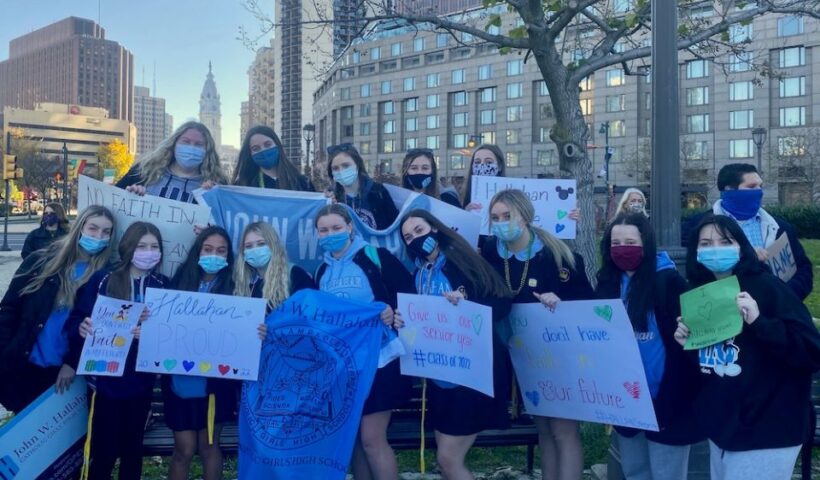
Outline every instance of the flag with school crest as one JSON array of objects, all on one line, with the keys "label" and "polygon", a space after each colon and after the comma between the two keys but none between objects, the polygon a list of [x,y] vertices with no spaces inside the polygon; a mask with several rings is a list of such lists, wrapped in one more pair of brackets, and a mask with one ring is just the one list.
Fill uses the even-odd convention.
[{"label": "flag with school crest", "polygon": [[301,290],[284,302],[266,318],[268,330],[262,349],[259,380],[243,383],[239,421],[239,479],[344,479],[347,472],[365,401],[368,395],[376,372],[383,327],[378,315],[386,308],[386,304],[354,302],[314,290]]}]

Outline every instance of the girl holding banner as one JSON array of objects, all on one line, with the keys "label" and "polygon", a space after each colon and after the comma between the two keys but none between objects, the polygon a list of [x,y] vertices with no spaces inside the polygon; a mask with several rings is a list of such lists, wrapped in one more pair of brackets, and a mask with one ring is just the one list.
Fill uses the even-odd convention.
[{"label": "girl holding banner", "polygon": [[152,152],[141,159],[115,186],[140,195],[148,194],[189,203],[195,203],[193,191],[205,185],[226,184],[227,178],[222,170],[213,139],[207,127],[199,122],[189,121],[180,126],[173,134],[166,139]]},{"label": "girl holding banner", "polygon": [[[133,342],[128,353],[122,377],[94,376],[88,377],[91,422],[86,441],[87,448],[83,466],[89,479],[111,479],[116,460],[120,457],[119,480],[140,479],[142,471],[143,434],[150,409],[156,375],[136,372],[137,344]],[[70,358],[73,366],[79,361],[85,338],[94,331],[91,317],[98,296],[102,295],[127,301],[142,303],[147,288],[168,288],[171,280],[154,270],[160,263],[163,251],[161,234],[153,224],[135,221],[124,233],[118,245],[120,264],[115,268],[98,271],[78,293],[77,300],[66,325],[71,344]],[[133,331],[136,341],[139,337],[139,325]],[[148,315],[144,311],[140,321]]]},{"label": "girl holding banner", "polygon": [[[325,252],[324,261],[317,270],[316,281],[320,290],[344,298],[367,303],[375,301],[386,303],[389,307],[382,312],[381,318],[386,327],[391,328],[391,336],[395,339],[395,328],[401,327],[401,323],[394,311],[397,303],[397,292],[408,293],[412,291],[412,278],[401,262],[386,249],[373,247],[354,233],[351,216],[347,208],[338,204],[331,204],[318,211],[315,221],[320,245]],[[393,410],[406,404],[411,394],[412,380],[400,374],[399,361],[397,357],[377,370],[370,393],[364,404],[359,435],[353,454],[353,472],[356,479],[388,480],[398,478],[398,468],[395,456],[387,440],[386,433]]]},{"label": "girl holding banner", "polygon": [[[177,375],[164,375],[162,379],[165,419],[168,426],[174,433],[174,449],[169,470],[169,480],[184,480],[188,478],[189,467],[195,453],[199,453],[202,460],[204,480],[221,479],[223,466],[222,453],[219,446],[219,438],[223,423],[233,418],[237,402],[238,382],[222,379]],[[228,233],[220,227],[211,226],[204,229],[196,239],[185,262],[179,267],[172,281],[173,288],[179,290],[229,295],[234,293],[232,274],[234,258]]]},{"label": "girl holding banner", "polygon": [[384,230],[391,226],[398,215],[398,211],[391,197],[383,185],[375,181],[367,174],[364,161],[355,147],[351,144],[347,143],[327,147],[328,158],[327,171],[328,177],[333,181],[330,194],[335,201],[348,205],[364,224],[371,228],[378,230]]},{"label": "girl holding banner", "polygon": [[407,189],[438,199],[461,209],[461,205],[457,194],[454,189],[443,190],[438,178],[437,164],[434,160],[434,154],[431,149],[421,148],[415,148],[407,151],[404,159],[402,169],[402,186]]},{"label": "girl holding banner", "polygon": [[[409,255],[416,263],[415,281],[416,293],[423,295],[445,296],[454,305],[464,298],[491,307],[494,323],[506,317],[510,308],[510,292],[498,274],[463,238],[427,211],[417,209],[409,212],[401,221],[401,233]],[[472,475],[465,465],[465,457],[480,431],[487,429],[503,429],[509,426],[508,410],[510,377],[509,358],[499,338],[494,334],[493,351],[493,366],[494,398],[469,388],[435,380],[425,383],[425,390],[429,392],[428,414],[435,433],[437,445],[437,461],[444,477],[451,479],[471,479]]]},{"label": "girl holding banner", "polygon": [[[806,307],[787,285],[774,276],[764,263],[759,262],[755,250],[736,221],[727,216],[709,214],[701,220],[688,246],[686,271],[689,281],[697,287],[736,275],[741,293],[730,294],[742,319],[742,331],[732,338],[700,349],[698,353],[703,388],[695,404],[695,412],[710,442],[711,479],[718,480],[755,478],[790,479],[802,443],[809,437],[814,412],[809,401],[813,373],[820,369],[820,336]],[[674,335],[680,345],[684,346],[691,333],[683,317]]]},{"label": "girl holding banner", "polygon": [[680,297],[687,289],[687,285],[666,252],[657,252],[652,226],[643,211],[618,214],[607,228],[601,244],[602,266],[598,273],[597,293],[600,298],[619,298],[623,300],[635,334],[659,428],[657,432],[615,426],[621,458],[623,473],[626,479],[685,480],[687,476],[690,445],[704,440],[705,436],[698,427],[693,403],[699,389],[699,376],[692,360],[676,344],[674,335],[680,310]]},{"label": "girl holding banner", "polygon": [[0,401],[7,410],[18,412],[54,384],[59,394],[67,390],[74,378],[75,370],[65,359],[69,349],[69,342],[63,328],[75,301],[76,292],[98,271],[109,264],[112,249],[109,244],[115,228],[113,214],[103,206],[89,206],[80,214],[68,234],[44,249],[30,255],[17,270],[0,304],[0,370],[3,380],[0,384]]},{"label": "girl holding banner", "polygon": [[[513,303],[528,303],[539,302],[553,310],[561,300],[585,300],[593,297],[593,292],[585,273],[583,258],[569,249],[565,244],[544,230],[533,225],[535,210],[529,198],[519,190],[510,189],[499,192],[491,198],[490,207],[491,235],[480,252],[499,275],[503,275],[507,286],[514,294]],[[579,479],[583,469],[583,454],[578,421],[573,420],[532,416],[539,434],[539,447],[541,451],[542,479]]]},{"label": "girl holding banner", "polygon": [[276,133],[268,126],[260,125],[252,128],[246,133],[239,153],[237,165],[234,171],[233,180],[234,185],[276,189],[314,192],[315,188],[307,177],[299,173],[298,169],[286,155],[283,144]]}]

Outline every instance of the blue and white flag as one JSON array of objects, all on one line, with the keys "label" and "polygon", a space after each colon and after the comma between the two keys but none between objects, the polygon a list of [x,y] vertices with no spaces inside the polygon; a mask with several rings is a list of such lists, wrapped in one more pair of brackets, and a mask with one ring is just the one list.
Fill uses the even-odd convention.
[{"label": "blue and white flag", "polygon": [[377,367],[382,330],[379,314],[387,306],[377,302],[366,304],[346,300],[315,290],[301,290],[286,300],[267,317],[268,332],[263,347],[258,381],[243,383],[239,420],[239,479],[344,479],[347,472],[365,401],[369,393]]}]

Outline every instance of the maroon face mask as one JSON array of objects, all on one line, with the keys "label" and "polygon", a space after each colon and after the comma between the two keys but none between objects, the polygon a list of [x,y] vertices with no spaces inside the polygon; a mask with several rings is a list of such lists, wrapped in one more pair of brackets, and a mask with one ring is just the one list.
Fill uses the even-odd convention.
[{"label": "maroon face mask", "polygon": [[624,271],[635,271],[641,264],[643,257],[643,247],[635,245],[620,245],[618,246],[611,246],[610,255],[615,265],[620,269]]}]

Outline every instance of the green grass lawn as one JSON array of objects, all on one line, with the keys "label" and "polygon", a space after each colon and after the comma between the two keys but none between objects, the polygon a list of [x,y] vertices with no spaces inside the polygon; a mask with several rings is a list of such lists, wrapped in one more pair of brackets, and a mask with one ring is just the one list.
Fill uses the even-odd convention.
[{"label": "green grass lawn", "polygon": [[820,319],[820,240],[807,240],[800,241],[805,249],[807,254],[813,265],[814,281],[814,289],[805,302],[813,317]]}]

